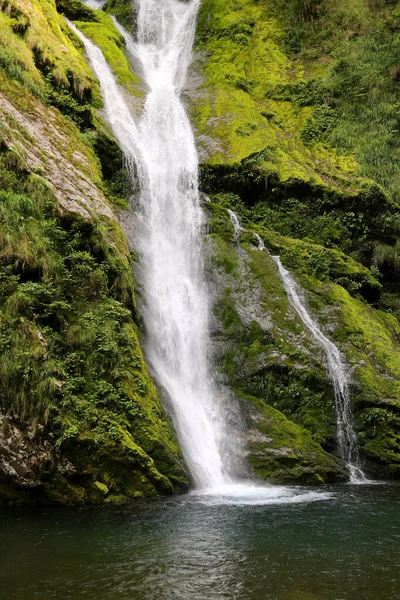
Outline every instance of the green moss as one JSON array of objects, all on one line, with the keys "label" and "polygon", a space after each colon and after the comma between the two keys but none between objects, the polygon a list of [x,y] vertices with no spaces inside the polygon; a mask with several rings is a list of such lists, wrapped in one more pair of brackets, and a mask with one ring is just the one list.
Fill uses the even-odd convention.
[{"label": "green moss", "polygon": [[100,492],[103,496],[107,496],[109,494],[109,490],[107,486],[104,484],[98,481],[96,481],[95,480],[94,485]]},{"label": "green moss", "polygon": [[140,85],[140,78],[132,71],[128,60],[124,52],[124,39],[117,30],[110,16],[101,11],[96,11],[96,22],[90,21],[76,21],[75,23],[79,29],[97,45],[102,51],[106,60],[115,74],[119,84],[125,87],[132,95],[140,97],[144,95]]},{"label": "green moss", "polygon": [[72,90],[76,97],[81,98],[94,88],[94,79],[80,52],[75,45],[65,21],[57,12],[54,0],[45,0],[28,2],[21,0],[17,4],[12,1],[4,3],[0,18],[0,64],[6,71],[8,76],[21,82],[31,91],[40,97],[44,97],[45,93],[43,75],[49,76],[54,83]]},{"label": "green moss", "polygon": [[[40,422],[44,438],[48,438],[63,458],[71,461],[75,469],[74,482],[79,494],[73,491],[71,482],[51,472],[49,487],[40,492],[37,501],[101,501],[103,496],[94,482],[100,481],[110,489],[110,494],[132,498],[140,494],[169,493],[186,485],[186,478],[181,466],[179,449],[147,369],[140,347],[136,322],[136,312],[129,257],[123,234],[115,223],[101,223],[99,219],[88,222],[78,215],[61,213],[51,190],[40,178],[32,177],[8,151],[0,154],[0,185],[16,191],[0,191],[0,380],[5,392],[2,396],[2,412],[12,415],[22,430]],[[102,477],[107,472],[112,485]]]},{"label": "green moss", "polygon": [[314,6],[314,12],[305,17],[299,3],[290,3],[279,0],[274,0],[275,12],[285,30],[284,48],[293,56],[294,70],[303,69],[308,76],[316,80],[319,91],[317,102],[325,111],[332,106],[339,117],[324,139],[342,153],[353,153],[361,166],[363,174],[371,177],[381,185],[398,201],[399,197],[398,181],[396,176],[397,154],[399,150],[397,131],[397,112],[398,92],[397,88],[399,35],[399,10],[397,3],[331,0],[323,0]]},{"label": "green moss", "polygon": [[[311,313],[317,318],[330,337],[344,353],[352,373],[352,395],[357,434],[370,471],[376,476],[396,477],[399,473],[400,449],[398,435],[399,420],[398,413],[400,394],[400,325],[395,316],[376,309],[365,301],[379,297],[380,285],[371,272],[355,260],[336,250],[324,248],[306,241],[291,239],[255,225],[249,218],[253,214],[236,195],[219,193],[206,206],[211,215],[212,261],[221,274],[218,286],[222,292],[215,309],[219,324],[220,353],[218,357],[219,368],[240,395],[256,397],[269,408],[277,410],[306,431],[325,450],[333,452],[335,447],[336,425],[332,388],[323,363],[323,355],[289,304],[273,260],[267,252],[260,252],[254,233],[260,234],[272,254],[278,253],[304,289]],[[235,244],[227,210],[228,205],[242,212],[242,223],[246,229]],[[264,473],[271,477],[278,465],[272,461]],[[257,466],[261,471],[264,458],[260,458]]]},{"label": "green moss", "polygon": [[[355,191],[361,182],[358,166],[352,157],[338,156],[335,150],[321,143],[334,124],[333,113],[329,105],[324,105],[313,111],[308,104],[306,94],[299,95],[298,89],[307,90],[308,83],[302,63],[288,57],[283,45],[285,25],[274,10],[274,3],[270,1],[243,0],[226,2],[219,0],[208,0],[202,3],[197,34],[198,61],[194,69],[202,73],[204,81],[192,107],[192,116],[208,163],[215,165],[225,164],[237,165],[247,157],[265,151],[265,159],[260,167],[265,178],[274,173],[283,182],[293,179],[316,183],[323,188],[330,187]],[[314,103],[315,95],[309,98],[309,105]],[[286,94],[278,94],[276,90],[286,90]]]},{"label": "green moss", "polygon": [[133,35],[136,33],[136,27],[137,11],[135,3],[130,0],[108,0],[103,7],[103,10],[115,16],[120,23]]},{"label": "green moss", "polygon": [[[331,386],[321,362],[320,351],[289,304],[274,262],[266,252],[261,252],[247,241],[248,234],[241,234],[239,246],[228,242],[212,232],[211,258],[214,266],[220,273],[218,283],[219,297],[215,310],[219,325],[218,334],[222,343],[217,362],[222,373],[228,378],[230,386],[243,393],[258,397],[270,406],[284,412],[288,417],[307,428],[316,442],[333,448],[335,435],[335,420]],[[214,207],[208,203],[209,210]]]},{"label": "green moss", "polygon": [[340,480],[346,480],[346,471],[339,461],[324,451],[312,438],[310,433],[285,417],[282,413],[261,401],[249,395],[240,394],[239,397],[245,405],[244,410],[249,412],[248,420],[249,424],[248,438],[250,455],[250,463],[256,475],[262,479],[279,483],[298,482],[318,484]]}]

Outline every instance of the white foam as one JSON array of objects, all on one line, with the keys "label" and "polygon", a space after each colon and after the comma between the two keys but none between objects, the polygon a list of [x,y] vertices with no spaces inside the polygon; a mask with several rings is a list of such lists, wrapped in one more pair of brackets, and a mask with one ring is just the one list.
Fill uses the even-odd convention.
[{"label": "white foam", "polygon": [[232,484],[194,492],[191,495],[195,497],[200,503],[211,506],[215,505],[258,506],[305,503],[327,500],[334,498],[334,493],[323,491],[308,490],[304,487],[292,486],[260,486],[249,484]]}]

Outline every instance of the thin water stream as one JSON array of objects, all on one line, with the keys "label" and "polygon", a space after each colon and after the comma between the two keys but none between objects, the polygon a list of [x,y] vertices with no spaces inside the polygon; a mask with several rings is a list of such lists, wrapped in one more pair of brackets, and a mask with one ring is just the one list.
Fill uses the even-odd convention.
[{"label": "thin water stream", "polygon": [[368,481],[362,470],[358,446],[358,440],[354,429],[351,405],[351,400],[347,370],[342,357],[337,347],[326,336],[308,311],[302,296],[302,292],[290,273],[282,264],[278,256],[273,257],[276,263],[290,303],[314,338],[325,353],[329,375],[333,385],[336,410],[337,436],[338,453],[349,469],[350,483],[364,483]]},{"label": "thin water stream", "polygon": [[[276,264],[289,301],[315,340],[325,353],[329,376],[333,384],[336,410],[338,454],[346,464],[348,468],[351,483],[364,483],[368,481],[362,470],[357,439],[353,424],[348,374],[345,363],[336,345],[328,339],[308,310],[304,299],[302,291],[290,273],[283,265],[278,255],[272,257]],[[234,238],[237,242],[240,232],[244,230],[236,213],[231,210],[227,210],[234,228]],[[259,234],[254,234],[258,242],[258,247],[261,252],[265,250],[264,242]]]}]

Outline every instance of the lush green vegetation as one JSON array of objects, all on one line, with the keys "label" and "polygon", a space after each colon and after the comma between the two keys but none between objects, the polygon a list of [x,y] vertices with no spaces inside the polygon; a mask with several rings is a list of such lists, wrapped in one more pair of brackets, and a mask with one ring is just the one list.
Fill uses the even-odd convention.
[{"label": "lush green vegetation", "polygon": [[[330,0],[284,2],[276,0],[226,2],[208,0],[202,4],[197,40],[199,59],[195,67],[204,77],[203,90],[193,105],[193,118],[201,139],[203,157],[202,184],[206,194],[224,194],[226,204],[238,208],[243,218],[266,229],[270,239],[274,231],[286,237],[303,240],[301,244],[291,243],[284,252],[288,266],[326,280],[336,281],[353,294],[359,292],[372,304],[394,315],[399,315],[399,219],[397,163],[398,80],[397,73],[399,36],[397,23],[399,16],[398,3]],[[369,276],[345,273],[336,267],[340,257],[331,250],[340,250],[368,269],[381,286],[372,283]],[[304,253],[305,242],[318,245]]]},{"label": "lush green vegetation", "polygon": [[[305,239],[330,247],[338,247],[369,266],[380,268],[392,292],[395,279],[399,216],[396,169],[397,159],[398,84],[396,77],[398,56],[397,5],[359,0],[349,3],[338,0],[325,0],[318,2],[243,1],[234,3],[209,0],[202,4],[197,43],[198,50],[206,53],[207,61],[196,66],[205,76],[204,92],[194,104],[193,116],[207,156],[202,175],[205,192],[234,191],[248,204],[255,205],[250,219],[288,236]],[[360,179],[360,175],[374,179],[381,187],[371,185],[371,179]],[[353,152],[361,168],[352,161]]]},{"label": "lush green vegetation", "polygon": [[69,18],[76,21],[80,29],[102,49],[120,84],[126,87],[130,93],[140,97],[142,93],[139,84],[139,79],[131,70],[123,49],[124,45],[123,39],[114,26],[110,17],[101,11],[95,11],[87,7],[79,0],[65,2],[61,0],[55,4],[49,0],[44,6],[19,3],[18,7],[11,2],[3,3],[0,13],[0,66],[4,71],[2,86],[9,96],[16,93],[6,78],[16,81],[35,96],[47,104],[55,107],[72,120],[84,134],[82,138],[97,155],[100,161],[103,178],[102,187],[109,200],[115,204],[125,207],[130,190],[129,180],[122,163],[122,154],[104,123],[95,113],[94,108],[101,106],[99,86],[83,57],[83,44],[68,27],[66,22],[56,9]]},{"label": "lush green vegetation", "polygon": [[[310,309],[346,356],[353,378],[353,406],[359,438],[371,469],[379,476],[398,476],[400,463],[400,440],[398,435],[399,379],[400,375],[399,322],[394,316],[371,307],[369,301],[379,296],[381,286],[370,271],[347,255],[309,242],[282,236],[251,221],[252,212],[236,194],[218,194],[208,204],[212,262],[221,274],[218,279],[221,295],[216,310],[223,350],[219,356],[220,369],[239,394],[248,395],[277,410],[309,432],[316,443],[329,452],[334,451],[336,430],[331,386],[323,366],[323,359],[303,325],[290,307],[273,261],[267,253],[259,251],[255,233],[259,234],[272,254],[280,254],[282,261],[295,274],[305,291]],[[233,244],[233,229],[227,211],[228,206],[239,212],[246,230],[240,234],[239,245]],[[259,454],[255,451],[255,468],[260,469]],[[319,470],[314,463],[314,474]]]},{"label": "lush green vegetation", "polygon": [[[12,153],[3,151],[0,157],[0,188],[9,190],[0,192],[0,355],[1,409],[18,423],[43,427],[64,456],[70,458],[75,466],[85,472],[87,493],[98,499],[98,486],[93,488],[95,481],[105,484],[111,495],[131,496],[171,490],[173,485],[184,483],[184,478],[173,456],[179,454],[171,430],[164,419],[157,394],[148,374],[139,345],[130,265],[115,223],[95,221],[89,222],[80,217],[61,213],[48,184],[39,177],[28,174]],[[123,454],[132,455],[124,465]],[[122,463],[117,471],[113,463]]]},{"label": "lush green vegetation", "polygon": [[[343,468],[335,458],[335,420],[332,392],[320,352],[290,307],[271,258],[258,250],[254,233],[261,235],[268,249],[295,273],[304,289],[311,309],[345,354],[353,373],[354,413],[364,456],[379,474],[398,476],[400,469],[399,405],[400,393],[400,192],[397,171],[398,155],[400,10],[397,2],[357,0],[202,0],[196,39],[197,59],[193,69],[204,78],[190,106],[200,145],[202,189],[212,198],[208,206],[212,271],[219,278],[220,300],[216,305],[218,368],[239,399],[248,428],[251,467],[260,477],[281,481],[323,482],[343,479]],[[35,497],[27,495],[26,501],[103,501],[171,491],[186,485],[177,446],[141,353],[130,261],[123,235],[109,210],[107,219],[97,206],[68,212],[61,209],[44,164],[38,158],[33,168],[28,144],[35,145],[21,115],[53,124],[47,135],[64,136],[58,144],[74,168],[78,167],[114,205],[125,207],[131,190],[117,144],[96,111],[101,105],[99,87],[84,58],[82,43],[67,26],[63,13],[100,47],[119,81],[140,105],[142,93],[138,77],[130,70],[122,39],[107,12],[117,16],[133,33],[136,28],[129,1],[108,0],[103,11],[92,11],[79,0],[7,0],[0,8],[0,69],[2,94],[19,112],[21,123],[8,114],[0,149],[0,356],[1,412],[27,437],[49,441],[54,462],[68,460],[73,466],[73,476],[53,468]],[[235,245],[227,208],[237,209],[246,228]],[[21,499],[20,490],[2,487],[1,495]]]},{"label": "lush green vegetation", "polygon": [[[282,2],[275,0],[274,7],[280,15],[285,15],[285,35],[283,43],[297,65],[302,64],[308,78],[309,89],[313,97],[315,107],[311,117],[318,135],[307,140],[309,144],[321,138],[333,145],[341,153],[354,153],[365,175],[372,178],[386,189],[397,202],[400,198],[396,170],[399,149],[398,124],[398,55],[400,42],[399,27],[400,12],[397,2],[353,0],[347,4],[338,0],[324,0],[320,2]],[[329,59],[322,60],[328,53]]]},{"label": "lush green vegetation", "polygon": [[[122,154],[103,121],[95,113],[100,104],[99,87],[83,57],[82,44],[69,29],[52,1],[44,3],[3,3],[0,15],[0,64],[4,122],[0,128],[0,366],[2,435],[18,435],[24,453],[38,457],[30,483],[11,479],[1,485],[0,498],[28,502],[89,502],[124,500],[140,496],[171,492],[187,485],[180,454],[169,420],[163,411],[141,351],[129,252],[123,234],[102,194],[114,203],[124,207],[132,190],[122,163]],[[106,14],[90,10],[78,1],[57,3],[57,8],[73,19],[107,51],[106,56],[121,83],[134,91],[138,80],[129,69],[121,37]],[[63,178],[65,168],[75,180],[73,194]],[[37,131],[43,147],[39,147],[33,134]]]}]

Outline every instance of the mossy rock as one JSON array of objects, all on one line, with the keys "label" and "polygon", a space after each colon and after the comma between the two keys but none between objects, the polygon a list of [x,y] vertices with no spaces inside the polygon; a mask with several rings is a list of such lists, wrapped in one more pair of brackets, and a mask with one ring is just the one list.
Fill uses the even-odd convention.
[{"label": "mossy rock", "polygon": [[[247,214],[239,197],[228,195],[218,197],[219,203],[207,202],[210,227],[209,257],[216,277],[214,284],[221,292],[215,310],[217,321],[215,333],[216,359],[221,373],[242,398],[245,407],[246,395],[256,399],[272,411],[277,410],[298,427],[291,430],[294,436],[305,432],[322,452],[336,453],[336,421],[332,386],[326,371],[324,355],[289,304],[274,261],[266,251],[260,251],[255,234],[259,234],[272,253],[279,253],[303,289],[309,309],[326,333],[345,355],[351,374],[352,407],[363,460],[373,476],[398,477],[399,448],[398,443],[399,420],[398,409],[400,396],[399,323],[395,317],[374,308],[367,302],[373,289],[379,290],[380,286],[369,270],[343,253],[320,248],[318,252],[327,252],[333,261],[327,271],[311,259],[314,246],[306,241],[285,238],[243,219],[242,224],[246,226],[236,241],[226,206],[233,206]],[[272,470],[279,467],[270,461],[271,469],[269,476],[274,477]],[[261,458],[257,468],[262,469]]]},{"label": "mossy rock", "polygon": [[117,30],[110,16],[102,11],[96,11],[96,21],[75,21],[76,26],[102,50],[105,58],[115,75],[119,84],[128,90],[131,95],[141,98],[144,94],[141,85],[140,78],[133,72],[128,59],[124,51],[125,43],[123,36]]},{"label": "mossy rock", "polygon": [[243,410],[247,415],[247,422],[249,427],[247,435],[250,464],[256,476],[267,481],[278,483],[301,483],[312,484],[331,483],[337,481],[345,481],[349,478],[346,468],[338,459],[324,451],[313,439],[308,431],[286,418],[282,413],[261,401],[248,395],[239,395],[241,402],[244,406]]}]

